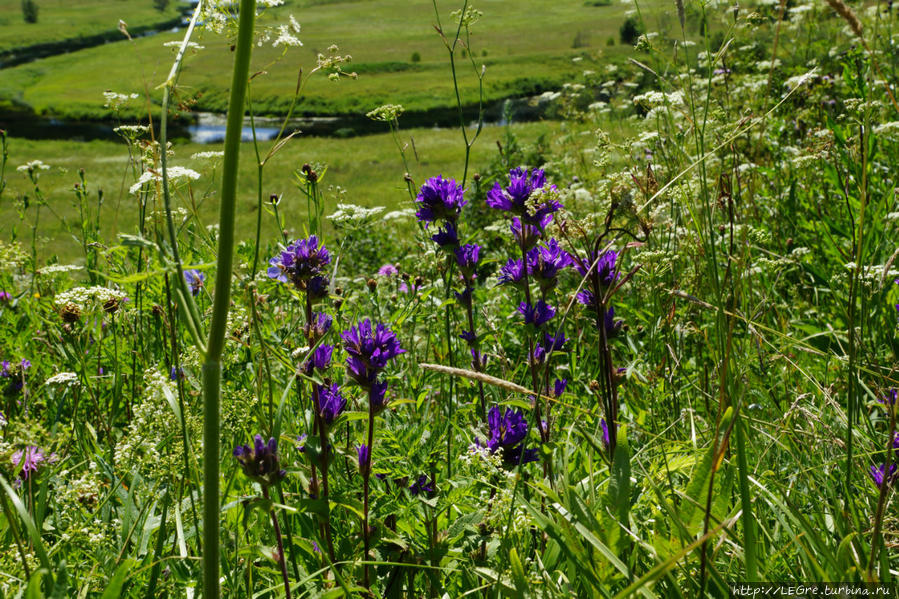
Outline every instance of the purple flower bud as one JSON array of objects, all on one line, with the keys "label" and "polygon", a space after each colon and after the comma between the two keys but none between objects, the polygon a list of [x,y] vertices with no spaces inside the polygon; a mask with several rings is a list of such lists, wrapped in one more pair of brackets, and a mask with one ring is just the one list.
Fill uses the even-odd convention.
[{"label": "purple flower bud", "polygon": [[327,426],[332,425],[336,418],[342,413],[346,406],[347,400],[343,397],[337,384],[320,386],[316,385],[318,392],[319,414],[323,423]]},{"label": "purple flower bud", "polygon": [[304,373],[308,376],[311,376],[315,370],[322,372],[330,367],[332,355],[333,346],[326,344],[321,344],[314,349],[310,358],[305,361],[302,368]]},{"label": "purple flower bud", "polygon": [[567,379],[556,379],[554,385],[553,395],[557,398],[561,396],[565,391],[567,387]]},{"label": "purple flower bud", "polygon": [[304,335],[312,344],[316,343],[329,332],[332,325],[332,317],[325,313],[313,313],[311,322],[304,325]]},{"label": "purple flower bud", "polygon": [[454,252],[457,264],[462,274],[466,279],[470,279],[474,275],[479,259],[480,246],[476,244],[467,244],[456,248]]},{"label": "purple flower bud", "polygon": [[349,354],[347,362],[351,376],[364,388],[368,389],[390,360],[406,351],[400,347],[399,341],[394,333],[381,322],[374,327],[369,319],[365,319],[349,329],[342,332],[341,337],[344,343],[344,348]]},{"label": "purple flower bud", "polygon": [[253,446],[247,445],[239,445],[232,451],[246,476],[264,485],[274,485],[286,476],[286,471],[280,468],[279,457],[277,451],[277,442],[274,438],[270,438],[267,444],[260,435],[255,435]]},{"label": "purple flower bud", "polygon": [[436,244],[442,248],[451,248],[459,245],[459,242],[457,230],[455,226],[452,222],[446,222],[443,228],[438,229],[437,233],[431,236],[431,238]]},{"label": "purple flower bud", "polygon": [[371,459],[370,449],[366,444],[362,444],[357,447],[357,452],[358,466],[361,474],[366,475],[370,471]]},{"label": "purple flower bud", "polygon": [[[528,424],[521,411],[508,408],[503,413],[499,407],[495,406],[488,412],[488,424],[490,435],[484,446],[492,454],[502,449],[503,462],[508,466],[534,461],[537,459],[536,450],[524,450],[525,442],[528,431]],[[480,442],[475,443],[480,447]]]},{"label": "purple flower bud", "polygon": [[532,306],[526,302],[521,302],[517,310],[520,313],[524,316],[525,324],[532,324],[537,327],[541,326],[550,320],[556,314],[556,310],[551,306],[547,304],[542,300],[538,300],[536,305]]},{"label": "purple flower bud", "polygon": [[889,473],[886,472],[886,464],[881,464],[879,467],[872,465],[869,470],[869,475],[872,479],[878,488],[882,488],[885,483],[890,485],[897,480],[897,467],[895,463],[890,465]]},{"label": "purple flower bud", "polygon": [[429,495],[434,493],[435,491],[429,477],[426,475],[420,475],[415,482],[409,487],[410,493],[414,496],[424,493]]}]

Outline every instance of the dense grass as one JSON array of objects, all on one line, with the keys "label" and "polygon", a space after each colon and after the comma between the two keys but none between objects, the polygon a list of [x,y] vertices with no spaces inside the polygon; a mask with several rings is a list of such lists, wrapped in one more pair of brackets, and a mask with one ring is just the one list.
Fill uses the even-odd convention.
[{"label": "dense grass", "polygon": [[[455,102],[444,49],[431,25],[435,23],[432,3],[425,0],[388,0],[300,5],[295,2],[267,11],[261,22],[272,24],[292,12],[301,24],[303,47],[290,49],[282,59],[282,49],[266,44],[255,49],[251,72],[266,71],[253,79],[252,94],[257,113],[282,114],[289,106],[300,68],[308,73],[316,66],[316,56],[334,43],[354,61],[344,67],[347,72],[358,71],[359,80],[334,83],[321,76],[310,79],[298,111],[309,114],[361,114],[387,102],[403,104],[410,111],[451,108]],[[586,69],[596,69],[623,52],[622,46],[606,46],[609,37],[616,41],[626,7],[619,4],[595,8],[581,3],[528,0],[521,2],[495,1],[478,4],[484,15],[474,26],[471,42],[477,68],[487,65],[485,96],[489,100],[539,92],[562,84]],[[109,90],[147,95],[156,103],[160,99],[156,87],[167,74],[174,50],[162,47],[163,42],[181,39],[178,34],[166,34],[89,49],[73,54],[54,57],[5,71],[0,86],[0,97],[23,103],[39,113],[74,118],[109,118],[111,111],[103,108],[101,92]],[[193,39],[206,48],[187,57],[179,100],[201,110],[224,111],[230,41],[202,33]],[[461,48],[457,50],[465,104],[478,102],[476,81]],[[443,22],[447,23],[454,7],[441,3]],[[143,105],[132,105],[127,113],[138,116],[145,111]],[[422,60],[413,63],[411,57],[416,51]],[[584,57],[582,63],[572,63],[571,58]],[[576,36],[581,46],[573,49]]]},{"label": "dense grass", "polygon": [[[820,4],[800,2],[783,13],[769,2],[739,9],[688,4],[640,19],[652,34],[639,39],[630,61],[573,79],[548,101],[553,122],[483,131],[466,166],[462,131],[409,131],[355,140],[296,139],[260,172],[249,144],[240,149],[239,237],[231,240],[223,201],[223,230],[209,224],[222,187],[188,155],[199,148],[175,139],[168,167],[196,166],[203,174],[189,186],[146,184],[132,197],[120,190],[162,168],[159,146],[132,147],[139,166],[130,172],[122,145],[11,141],[12,160],[0,177],[3,220],[16,226],[16,240],[2,227],[0,294],[0,591],[11,596],[151,599],[196,595],[203,581],[226,597],[384,597],[724,599],[741,582],[892,584],[899,578],[896,457],[899,374],[899,179],[899,107],[894,98],[893,9],[842,20]],[[464,191],[431,179],[422,190],[418,223],[362,215],[325,227],[318,218],[333,211],[338,180],[349,203],[411,207],[419,185],[439,174],[464,179]],[[69,209],[71,265],[46,264],[50,211]],[[309,203],[291,185],[292,171],[308,160],[301,186]],[[95,180],[119,192],[98,208]],[[74,170],[84,162],[98,174],[84,186]]]},{"label": "dense grass", "polygon": [[177,17],[182,6],[180,2],[172,0],[163,12],[155,8],[152,0],[81,0],[74,2],[67,0],[40,0],[35,3],[39,6],[38,23],[26,23],[22,15],[21,0],[1,0],[0,5],[0,54],[16,49],[23,49],[33,45],[79,39],[109,32],[117,32],[120,19],[125,21],[130,28],[140,28],[167,21]]}]

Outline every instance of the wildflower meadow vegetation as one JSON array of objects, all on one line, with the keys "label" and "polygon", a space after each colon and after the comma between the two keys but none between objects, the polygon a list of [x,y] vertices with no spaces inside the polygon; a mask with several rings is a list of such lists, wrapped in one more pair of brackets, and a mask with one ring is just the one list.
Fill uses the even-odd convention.
[{"label": "wildflower meadow vegetation", "polygon": [[[125,23],[132,8],[145,24],[178,14],[168,2],[103,2],[122,11],[121,40],[0,71],[0,108],[10,111],[0,144],[0,598],[279,597],[729,597],[744,583],[845,583],[880,596],[899,597],[899,547],[897,393],[899,386],[899,110],[893,3],[810,0],[561,2],[413,1],[399,24],[394,0],[201,0],[188,6],[178,31],[132,39]],[[120,49],[165,45],[167,67],[142,86],[103,87],[104,73],[72,78],[45,114],[24,87],[107,55],[111,72],[138,68],[139,56]],[[57,28],[36,29],[60,3],[31,0],[8,3],[2,46],[26,57],[35,39],[58,45],[68,38]],[[28,139],[27,119],[85,114],[88,96],[116,142]],[[316,24],[351,14],[355,28],[346,37],[379,39],[393,62],[349,54],[334,23],[328,45],[304,48]],[[224,141],[200,147],[177,131],[197,105],[223,114]],[[373,127],[312,139],[290,123],[328,113]],[[72,30],[95,33],[97,26],[68,13]],[[540,26],[554,42],[541,55]],[[516,105],[538,122],[517,122]]]}]

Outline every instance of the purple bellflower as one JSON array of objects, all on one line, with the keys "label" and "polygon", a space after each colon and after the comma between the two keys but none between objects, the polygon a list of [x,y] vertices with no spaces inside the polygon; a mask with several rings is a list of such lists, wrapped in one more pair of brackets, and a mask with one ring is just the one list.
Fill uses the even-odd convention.
[{"label": "purple bellflower", "polygon": [[192,269],[183,271],[183,275],[190,291],[193,296],[197,296],[202,288],[204,287],[206,278],[204,273],[198,270]]},{"label": "purple bellflower", "polygon": [[[298,289],[305,290],[310,286],[321,292],[321,279],[328,280],[322,276],[324,267],[330,263],[330,256],[328,251],[314,234],[307,239],[299,239],[288,245],[286,249],[269,261],[270,266],[267,271],[269,277],[285,283],[290,282]],[[313,283],[312,279],[320,279]]]},{"label": "purple bellflower", "polygon": [[253,445],[238,445],[233,452],[244,473],[253,480],[267,486],[277,483],[286,476],[286,471],[280,468],[279,458],[277,450],[277,441],[271,437],[267,443],[264,442],[262,436],[257,434],[254,438]]},{"label": "purple bellflower", "polygon": [[445,179],[440,175],[427,180],[425,184],[421,187],[415,200],[418,206],[416,217],[426,225],[439,220],[454,223],[457,219],[462,209],[467,203],[462,186],[452,179]]}]

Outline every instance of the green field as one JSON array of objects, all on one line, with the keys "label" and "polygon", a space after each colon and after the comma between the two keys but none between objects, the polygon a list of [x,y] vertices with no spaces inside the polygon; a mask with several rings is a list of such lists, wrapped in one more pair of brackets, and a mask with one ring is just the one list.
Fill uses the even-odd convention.
[{"label": "green field", "polygon": [[[33,195],[33,189],[25,174],[15,171],[16,166],[37,158],[52,168],[41,173],[40,187],[56,217],[44,209],[40,230],[40,256],[47,257],[56,254],[64,260],[79,256],[80,248],[68,232],[77,217],[72,190],[78,179],[78,169],[85,169],[89,190],[103,189],[104,199],[101,227],[104,244],[116,244],[116,233],[134,233],[137,226],[137,200],[127,190],[135,181],[124,142],[37,141],[15,138],[10,140],[10,160],[7,172],[8,187],[0,197],[0,237],[8,240],[15,230],[18,236],[29,237],[33,210],[20,222],[16,208],[24,195]],[[404,169],[400,154],[391,135],[383,134],[348,139],[296,138],[271,160],[265,170],[264,196],[283,194],[280,211],[289,228],[299,235],[306,220],[306,201],[295,185],[294,171],[306,163],[328,165],[323,181],[326,201],[325,214],[333,213],[337,202],[397,209],[411,207],[403,179]],[[409,143],[410,170],[418,184],[437,173],[461,178],[463,154],[460,132],[453,130],[416,129],[402,132],[403,143]],[[202,222],[209,225],[217,221],[218,178],[213,175],[212,162],[190,159],[194,153],[221,149],[219,145],[177,144],[170,164],[190,167],[203,175],[193,184],[198,196],[212,187],[210,196],[199,208]],[[242,148],[238,220],[238,239],[250,239],[255,230],[257,198],[253,146],[245,143]],[[473,173],[497,155],[496,141],[504,138],[504,128],[487,126],[472,152]],[[514,133],[523,144],[552,129],[553,125],[544,123],[514,125]],[[265,235],[275,235],[274,219],[265,217]],[[415,161],[410,142],[413,138],[419,161]],[[338,186],[347,192],[338,199]],[[264,154],[272,144],[263,144]]]},{"label": "green field", "polygon": [[[261,72],[252,82],[255,111],[262,114],[282,114],[289,106],[300,68],[307,74],[316,66],[316,57],[334,43],[354,60],[344,70],[359,72],[358,80],[329,81],[323,74],[310,79],[298,110],[307,114],[361,114],[387,102],[403,104],[410,112],[455,106],[446,50],[434,29],[435,17],[432,3],[424,0],[387,0],[303,5],[295,0],[263,14],[262,24],[286,23],[292,13],[301,25],[302,48],[290,48],[285,55],[269,43],[256,47],[250,72]],[[625,5],[594,6],[579,2],[526,1],[517,3],[489,0],[476,5],[484,16],[472,26],[471,48],[477,70],[486,65],[485,96],[490,100],[537,92],[560,85],[587,69],[597,69],[610,60],[622,57],[626,48],[617,43],[618,31],[626,10]],[[0,96],[43,114],[73,118],[104,118],[112,115],[103,105],[102,91],[109,90],[147,95],[155,102],[160,98],[157,88],[170,70],[175,51],[162,45],[184,35],[167,32],[159,35],[96,47],[7,69],[0,81]],[[200,29],[193,39],[205,48],[186,57],[178,99],[200,110],[224,111],[231,55],[229,39]],[[456,51],[464,103],[477,102],[477,79],[461,45]],[[448,34],[456,3],[440,3],[442,22]],[[131,107],[129,116],[145,115],[145,105]],[[606,46],[610,38],[617,44]],[[421,60],[411,60],[415,52]]]},{"label": "green field", "polygon": [[38,23],[26,23],[22,15],[21,0],[0,0],[0,54],[34,45],[71,40],[116,31],[120,19],[125,21],[130,29],[143,27],[177,18],[181,6],[180,2],[170,2],[164,11],[157,10],[151,0],[79,0],[75,2],[64,0],[38,0]]}]

